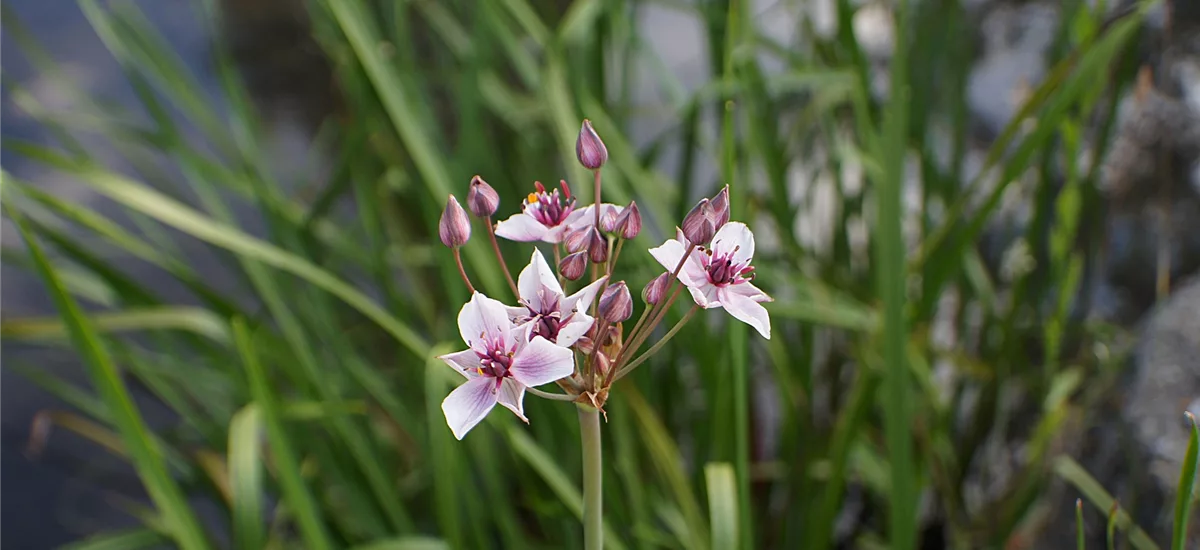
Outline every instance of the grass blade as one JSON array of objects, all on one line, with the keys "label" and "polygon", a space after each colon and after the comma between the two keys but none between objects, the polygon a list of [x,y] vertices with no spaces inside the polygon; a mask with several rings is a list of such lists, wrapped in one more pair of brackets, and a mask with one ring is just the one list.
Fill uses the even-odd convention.
[{"label": "grass blade", "polygon": [[1187,542],[1188,526],[1193,498],[1194,487],[1197,474],[1197,464],[1198,446],[1200,446],[1200,432],[1197,427],[1195,416],[1190,412],[1185,412],[1190,428],[1189,441],[1178,484],[1174,515],[1173,543],[1171,547],[1175,550],[1183,550]]},{"label": "grass blade", "polygon": [[107,406],[140,477],[168,527],[174,540],[185,550],[208,548],[208,543],[198,522],[185,500],[183,492],[169,474],[163,461],[162,450],[156,447],[147,426],[126,388],[120,374],[90,321],[65,289],[55,270],[30,232],[23,218],[9,203],[5,203],[10,217],[14,222],[71,335],[75,348],[83,355],[84,363]]},{"label": "grass blade", "polygon": [[1077,550],[1085,550],[1085,532],[1083,518],[1083,508],[1082,499],[1077,499],[1075,505],[1076,536],[1077,540]]},{"label": "grass blade", "polygon": [[738,519],[737,492],[733,467],[728,463],[710,463],[705,466],[705,478],[708,491],[709,512],[711,527],[711,537],[713,548],[736,548],[739,539],[738,530],[739,523]]},{"label": "grass blade", "polygon": [[1126,512],[1115,507],[1115,501],[1108,493],[1086,470],[1070,457],[1064,455],[1057,458],[1054,462],[1053,469],[1058,476],[1070,483],[1090,502],[1100,510],[1115,510],[1113,523],[1130,534],[1129,539],[1133,546],[1139,550],[1159,550],[1158,546],[1153,541],[1132,519]]},{"label": "grass blade", "polygon": [[[105,334],[159,330],[183,330],[204,336],[219,344],[228,344],[230,340],[227,328],[218,318],[209,311],[201,308],[165,306],[161,307],[130,309],[122,311],[98,313],[92,316],[93,329],[99,334]],[[70,328],[59,318],[24,318],[0,321],[0,337],[32,341],[63,340],[70,338]]]},{"label": "grass blade", "polygon": [[78,542],[62,546],[58,550],[138,550],[144,548],[160,547],[166,540],[162,535],[148,528],[133,529],[99,534]]},{"label": "grass blade", "polygon": [[228,474],[232,496],[233,535],[236,549],[256,550],[262,547],[265,540],[262,475],[261,430],[262,416],[256,405],[248,405],[236,413],[230,424],[228,446]]}]

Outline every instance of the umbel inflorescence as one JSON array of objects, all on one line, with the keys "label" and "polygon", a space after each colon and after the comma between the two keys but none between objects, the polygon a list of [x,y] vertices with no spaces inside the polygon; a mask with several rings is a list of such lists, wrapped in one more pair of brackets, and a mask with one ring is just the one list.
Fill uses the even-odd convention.
[{"label": "umbel inflorescence", "polygon": [[[527,422],[522,405],[525,392],[602,409],[612,385],[654,353],[701,309],[721,308],[770,339],[770,319],[762,303],[772,299],[753,284],[754,235],[745,224],[730,220],[728,185],[712,198],[702,199],[676,229],[676,237],[648,251],[666,269],[639,292],[647,306],[629,332],[623,325],[632,317],[633,303],[627,283],[612,279],[623,247],[641,232],[642,218],[636,202],[621,206],[601,202],[601,173],[608,151],[588,120],[583,122],[576,146],[578,161],[593,173],[593,204],[580,208],[566,180],[551,190],[538,181],[522,203],[520,212],[492,225],[500,200],[495,190],[477,175],[471,181],[466,201],[470,213],[484,221],[497,263],[493,268],[502,270],[517,301],[511,306],[475,291],[465,271],[459,250],[472,235],[469,215],[451,194],[439,225],[439,238],[452,249],[461,277],[473,295],[458,314],[458,325],[468,349],[439,357],[467,379],[444,400],[442,408],[452,433],[460,440],[499,403]],[[535,244],[529,263],[513,282],[495,237]],[[687,314],[640,356],[636,355],[686,288],[694,304]],[[536,390],[536,386],[555,383],[563,393]],[[554,256],[554,268],[547,260],[546,253]]]}]

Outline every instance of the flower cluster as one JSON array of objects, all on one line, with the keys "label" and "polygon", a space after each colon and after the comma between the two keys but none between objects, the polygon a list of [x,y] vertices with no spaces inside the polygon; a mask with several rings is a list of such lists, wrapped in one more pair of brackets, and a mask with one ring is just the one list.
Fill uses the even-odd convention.
[{"label": "flower cluster", "polygon": [[[496,191],[477,175],[471,180],[466,202],[471,213],[484,221],[495,257],[517,301],[510,306],[474,290],[458,252],[471,236],[471,219],[452,195],[439,224],[439,238],[453,251],[460,274],[472,296],[459,312],[458,325],[468,349],[438,357],[467,378],[441,404],[449,427],[460,440],[499,403],[525,421],[523,398],[527,392],[546,398],[567,401],[602,410],[611,385],[651,356],[700,309],[721,308],[770,339],[770,319],[762,303],[772,299],[753,284],[754,270],[751,264],[755,247],[753,234],[744,223],[730,221],[728,185],[713,197],[701,200],[676,229],[676,237],[648,251],[667,270],[646,284],[640,294],[647,305],[632,330],[627,335],[622,324],[633,316],[634,306],[627,283],[611,279],[624,243],[639,236],[643,222],[636,202],[623,206],[601,202],[601,169],[607,160],[607,149],[586,119],[576,144],[577,160],[593,173],[593,204],[580,208],[566,181],[550,191],[538,181],[523,202],[519,213],[493,225],[492,218],[501,202]],[[552,267],[538,247],[514,283],[495,237],[521,242],[539,242],[554,255],[556,266]],[[641,356],[634,356],[656,329],[685,287],[695,303],[689,312]],[[546,392],[535,387],[555,383],[563,392]],[[569,295],[566,289],[589,274],[590,278]]]}]

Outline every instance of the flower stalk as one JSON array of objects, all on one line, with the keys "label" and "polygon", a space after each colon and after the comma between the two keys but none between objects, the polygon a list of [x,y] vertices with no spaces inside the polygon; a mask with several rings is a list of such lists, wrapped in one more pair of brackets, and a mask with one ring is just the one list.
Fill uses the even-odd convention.
[{"label": "flower stalk", "polygon": [[453,247],[452,251],[458,271],[470,294],[475,294],[476,290],[469,279],[465,271],[461,256],[460,249],[457,247]]},{"label": "flower stalk", "polygon": [[510,271],[499,248],[491,216],[486,216],[484,220],[486,224],[489,238],[492,249],[497,259],[504,276],[511,290],[515,296],[519,296],[519,293]]},{"label": "flower stalk", "polygon": [[599,411],[595,408],[582,404],[577,405],[581,436],[583,477],[583,505],[585,550],[601,550],[603,546],[602,449]]}]

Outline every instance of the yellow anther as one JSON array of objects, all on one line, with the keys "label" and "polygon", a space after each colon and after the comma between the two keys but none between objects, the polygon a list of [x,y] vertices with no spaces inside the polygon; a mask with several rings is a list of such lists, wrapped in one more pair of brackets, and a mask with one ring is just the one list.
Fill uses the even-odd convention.
[{"label": "yellow anther", "polygon": [[535,193],[530,193],[527,197],[527,199],[526,199],[528,203],[533,203],[537,202],[537,194]]}]

